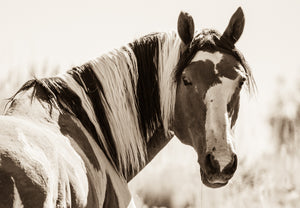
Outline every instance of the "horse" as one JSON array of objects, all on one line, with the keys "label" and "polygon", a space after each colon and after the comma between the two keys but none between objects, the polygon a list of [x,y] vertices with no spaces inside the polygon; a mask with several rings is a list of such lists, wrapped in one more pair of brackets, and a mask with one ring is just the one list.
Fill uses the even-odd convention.
[{"label": "horse", "polygon": [[150,34],[137,39],[127,45],[96,58],[56,76],[47,78],[29,80],[10,98],[4,114],[0,118],[0,207],[73,207],[77,208],[114,207],[135,207],[127,184],[169,141],[175,135],[185,144],[193,146],[198,155],[202,183],[209,187],[217,188],[226,185],[233,175],[237,167],[237,156],[232,142],[233,130],[238,116],[240,92],[245,82],[250,91],[255,84],[252,73],[242,54],[235,46],[243,31],[245,18],[240,6],[232,16],[223,34],[214,30],[206,29],[195,32],[193,18],[186,11],[179,14],[177,25],[177,32],[162,32]]}]

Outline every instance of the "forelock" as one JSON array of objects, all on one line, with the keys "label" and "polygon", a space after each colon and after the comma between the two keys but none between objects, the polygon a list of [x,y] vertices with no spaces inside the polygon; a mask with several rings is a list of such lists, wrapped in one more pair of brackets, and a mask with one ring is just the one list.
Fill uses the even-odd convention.
[{"label": "forelock", "polygon": [[196,34],[192,42],[188,48],[182,53],[178,63],[175,70],[175,82],[179,83],[180,78],[184,69],[190,64],[193,58],[194,58],[198,51],[204,51],[213,53],[217,51],[224,54],[228,54],[235,58],[240,65],[242,66],[244,75],[247,79],[246,83],[248,87],[249,92],[255,91],[256,87],[255,81],[253,77],[252,72],[244,57],[240,51],[233,45],[221,36],[221,34],[215,30],[209,29],[205,29]]}]

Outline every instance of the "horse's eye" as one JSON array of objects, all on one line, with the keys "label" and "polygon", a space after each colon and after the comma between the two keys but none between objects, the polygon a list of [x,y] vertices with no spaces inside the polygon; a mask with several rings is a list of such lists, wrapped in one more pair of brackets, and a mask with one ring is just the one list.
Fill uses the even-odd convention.
[{"label": "horse's eye", "polygon": [[241,81],[239,83],[239,88],[243,88],[242,87],[244,83],[245,82]]},{"label": "horse's eye", "polygon": [[188,78],[184,76],[182,79],[185,86],[190,85],[192,85],[192,83],[189,78]]},{"label": "horse's eye", "polygon": [[246,78],[242,78],[243,79],[239,82],[239,86],[241,89],[243,85],[246,80]]}]

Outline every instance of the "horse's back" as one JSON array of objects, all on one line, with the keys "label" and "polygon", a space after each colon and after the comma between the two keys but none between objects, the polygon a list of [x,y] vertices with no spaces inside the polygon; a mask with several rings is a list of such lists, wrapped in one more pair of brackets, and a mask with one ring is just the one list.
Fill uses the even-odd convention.
[{"label": "horse's back", "polygon": [[2,186],[1,193],[1,197],[10,194],[9,200],[3,203],[11,204],[13,202],[12,195],[15,195],[17,189],[19,193],[24,207],[43,207],[46,197],[47,189],[46,185],[49,177],[47,175],[44,160],[42,163],[43,156],[35,151],[30,151],[36,147],[31,144],[28,144],[27,140],[26,129],[28,126],[20,120],[9,117],[0,117],[0,118],[0,161],[1,185]]},{"label": "horse's back", "polygon": [[[83,162],[72,147],[65,138],[50,130],[29,120],[7,116],[0,116],[0,169],[2,185],[8,187],[1,190],[2,197],[9,190],[15,186],[19,194],[24,207],[68,207],[73,201],[73,205],[80,205],[74,207],[82,207],[87,204],[88,182],[85,167]],[[9,178],[9,182],[4,182],[5,178]]]},{"label": "horse's back", "polygon": [[[91,160],[92,156],[87,154],[84,150],[83,145],[76,141],[73,135],[66,134],[66,137],[57,131],[22,117],[4,116],[0,116],[0,207],[20,207],[20,202],[25,207],[88,207],[127,207],[130,201],[130,194],[127,186],[127,182],[117,173],[105,155],[100,149],[96,151],[95,157],[100,166],[95,166],[95,161]],[[76,133],[75,129],[71,128],[72,131]]]}]

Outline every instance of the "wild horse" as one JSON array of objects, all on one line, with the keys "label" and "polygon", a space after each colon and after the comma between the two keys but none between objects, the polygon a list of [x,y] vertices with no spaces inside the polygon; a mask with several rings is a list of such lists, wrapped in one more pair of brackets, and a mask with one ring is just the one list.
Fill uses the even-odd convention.
[{"label": "wild horse", "polygon": [[30,80],[23,85],[9,101],[4,115],[0,117],[0,207],[23,207],[27,208],[40,207],[134,207],[127,185],[128,181],[138,173],[175,134],[183,143],[193,146],[198,155],[202,180],[204,184],[210,187],[223,187],[233,175],[237,167],[237,158],[232,142],[232,128],[235,124],[238,116],[240,91],[244,82],[251,88],[254,82],[251,72],[242,55],[234,45],[241,35],[244,27],[244,17],[242,9],[238,8],[232,17],[227,28],[222,35],[214,30],[205,30],[195,33],[193,19],[189,14],[182,12],[179,16],[177,33],[154,33],[140,38],[125,46],[54,77]]}]

